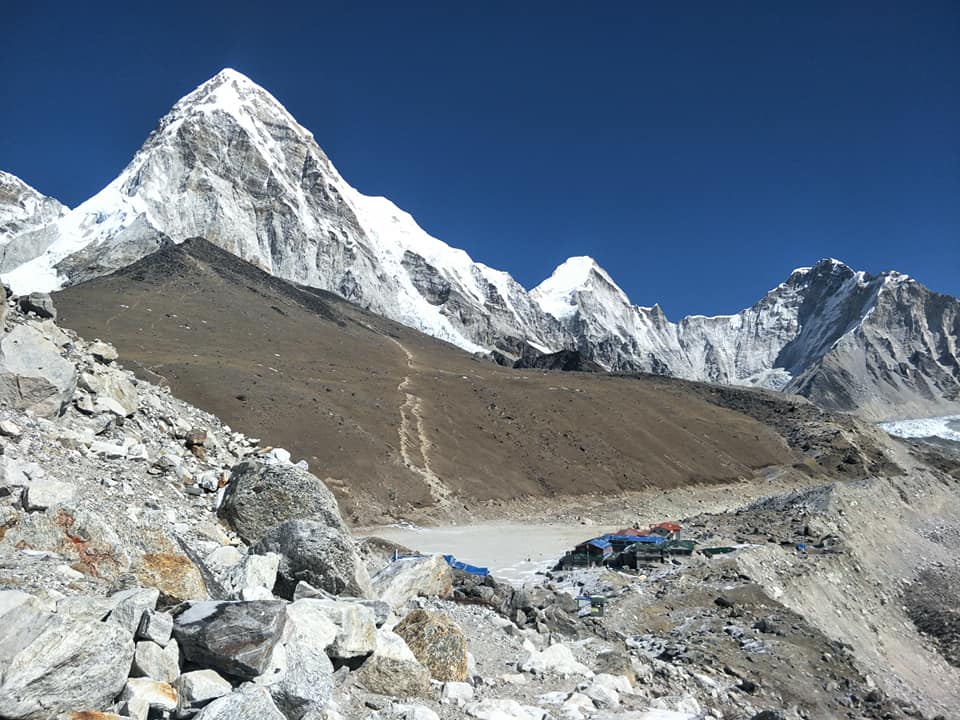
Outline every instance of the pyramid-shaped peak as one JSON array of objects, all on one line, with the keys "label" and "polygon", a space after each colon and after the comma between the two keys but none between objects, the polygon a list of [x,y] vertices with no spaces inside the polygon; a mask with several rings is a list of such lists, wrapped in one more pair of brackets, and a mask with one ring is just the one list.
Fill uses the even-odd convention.
[{"label": "pyramid-shaped peak", "polygon": [[559,265],[549,277],[531,291],[531,295],[544,311],[561,320],[577,311],[577,293],[586,290],[601,288],[605,285],[618,299],[618,303],[630,305],[629,298],[610,276],[591,256],[575,256],[568,259]]}]

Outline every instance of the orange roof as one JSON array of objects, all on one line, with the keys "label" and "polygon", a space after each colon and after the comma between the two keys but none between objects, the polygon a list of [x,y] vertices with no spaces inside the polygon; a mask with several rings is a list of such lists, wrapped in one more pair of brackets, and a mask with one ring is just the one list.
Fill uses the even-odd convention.
[{"label": "orange roof", "polygon": [[664,529],[673,532],[679,532],[683,529],[682,526],[674,522],[663,522],[655,525],[654,527]]}]

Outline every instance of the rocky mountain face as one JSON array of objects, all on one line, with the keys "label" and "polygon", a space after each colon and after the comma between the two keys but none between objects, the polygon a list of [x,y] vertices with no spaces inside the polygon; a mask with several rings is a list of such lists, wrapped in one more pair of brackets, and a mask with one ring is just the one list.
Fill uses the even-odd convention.
[{"label": "rocky mountain face", "polygon": [[175,104],[124,171],[99,193],[71,212],[9,176],[0,176],[0,227],[3,278],[18,292],[54,290],[123,268],[169,243],[200,236],[278,277],[333,292],[372,311],[473,352],[490,353],[506,362],[569,351],[577,351],[585,362],[613,372],[646,372],[704,381],[758,386],[801,393],[832,409],[858,410],[875,419],[904,413],[941,414],[958,409],[957,300],[932,293],[914,280],[892,272],[873,277],[830,259],[797,271],[753,306],[731,316],[692,316],[671,323],[659,307],[635,307],[609,274],[588,257],[572,257],[529,293],[508,274],[488,267],[423,231],[410,216],[385,199],[365,196],[347,184],[310,134],[265,90],[234,70],[224,70]]},{"label": "rocky mountain face", "polygon": [[65,215],[69,209],[54,199],[43,195],[13,175],[0,171],[0,272],[5,272],[13,269],[36,256],[42,249],[38,250],[38,234],[43,237],[42,229]]},{"label": "rocky mountain face", "polygon": [[609,276],[589,258],[572,258],[558,268],[554,275],[531,292],[531,296],[575,338],[577,350],[606,369],[621,372],[639,371],[709,382],[767,387],[803,395],[832,410],[856,410],[871,418],[942,413],[959,407],[960,361],[958,357],[960,300],[931,292],[920,283],[900,273],[888,272],[875,276],[855,271],[837,260],[825,259],[810,268],[801,268],[752,307],[732,316],[689,316],[676,323],[669,322],[659,307],[635,307]]}]

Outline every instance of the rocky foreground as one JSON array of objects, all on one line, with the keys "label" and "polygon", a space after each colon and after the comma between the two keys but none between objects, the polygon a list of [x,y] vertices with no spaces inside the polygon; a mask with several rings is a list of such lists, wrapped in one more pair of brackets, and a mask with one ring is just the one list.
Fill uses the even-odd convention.
[{"label": "rocky foreground", "polygon": [[[352,537],[331,491],[301,462],[242,434],[121,368],[115,350],[103,341],[87,342],[55,325],[55,309],[44,295],[0,302],[0,449],[0,718],[23,720],[119,718],[182,718],[244,720],[474,717],[480,720],[614,718],[643,720],[954,717],[960,698],[955,615],[956,543],[960,538],[956,479],[890,444],[904,474],[822,486],[683,522],[694,537],[738,546],[728,557],[681,559],[634,574],[597,570],[550,574],[524,590],[454,572],[440,556],[389,557],[394,547]],[[583,617],[577,595],[604,595],[609,602],[604,617]]]}]

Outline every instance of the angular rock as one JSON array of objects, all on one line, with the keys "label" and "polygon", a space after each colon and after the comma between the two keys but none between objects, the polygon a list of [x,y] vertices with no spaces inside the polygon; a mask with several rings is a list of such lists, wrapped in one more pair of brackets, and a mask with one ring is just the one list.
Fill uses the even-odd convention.
[{"label": "angular rock", "polygon": [[139,407],[139,401],[136,387],[125,375],[117,370],[108,368],[101,368],[95,373],[84,373],[80,376],[79,383],[82,387],[95,395],[97,401],[105,400],[116,404],[125,416],[133,415]]},{"label": "angular rock", "polygon": [[211,701],[232,693],[232,684],[213,670],[205,669],[182,673],[174,684],[179,696],[179,702],[178,709],[181,713],[186,710],[193,710],[201,708]]},{"label": "angular rock", "polygon": [[474,696],[474,691],[472,686],[465,682],[449,682],[444,684],[441,690],[441,704],[454,704],[460,706],[472,700]]},{"label": "angular rock", "polygon": [[147,678],[129,678],[120,696],[121,705],[130,716],[141,720],[145,720],[152,709],[163,711],[170,711],[175,710],[178,704],[178,696],[176,691],[170,684]]},{"label": "angular rock", "polygon": [[297,584],[302,581],[336,595],[347,595],[370,597],[372,590],[369,576],[350,535],[344,528],[310,520],[289,520],[267,531],[259,542],[252,547],[250,552],[256,554],[276,553],[280,556],[275,593],[286,598],[292,598]]},{"label": "angular rock", "polygon": [[442,613],[418,609],[407,615],[394,629],[397,635],[403,638],[420,663],[428,669],[432,678],[445,682],[461,682],[467,680],[468,664],[466,639],[462,631],[452,619]]},{"label": "angular rock", "polygon": [[310,473],[292,465],[249,460],[234,467],[218,514],[231,525],[246,543],[255,544],[271,529],[287,520],[298,519],[311,519],[334,528],[345,529],[336,499],[323,482]]},{"label": "angular rock", "polygon": [[431,698],[434,694],[429,671],[418,662],[405,661],[382,656],[373,656],[365,661],[359,672],[358,679],[370,692],[404,698]]},{"label": "angular rock", "polygon": [[136,645],[131,673],[131,677],[144,677],[163,682],[172,683],[180,676],[179,659],[179,648],[176,641],[170,641],[164,648],[151,641],[139,641]]},{"label": "angular rock", "polygon": [[277,707],[266,688],[255,686],[246,686],[234,692],[213,701],[205,707],[195,716],[193,720],[287,720]]},{"label": "angular rock", "polygon": [[121,591],[110,596],[110,600],[116,604],[108,617],[109,621],[116,623],[125,629],[132,637],[140,626],[144,614],[155,609],[160,593],[156,588],[144,588],[140,587]]},{"label": "angular rock", "polygon": [[32,312],[41,318],[56,320],[57,314],[54,304],[49,294],[37,292],[31,292],[30,294],[19,298],[19,305],[21,310],[25,313]]},{"label": "angular rock", "polygon": [[263,673],[269,664],[273,650],[279,640],[286,621],[285,603],[276,601],[232,602],[209,601],[191,604],[188,609],[175,617],[173,635],[180,645],[184,658],[195,665],[208,667],[241,680],[252,679]]},{"label": "angular rock", "polygon": [[262,554],[248,554],[238,563],[229,569],[221,581],[227,599],[239,599],[244,589],[259,588],[265,588],[269,596],[276,582],[277,574],[281,559],[280,555],[269,552]]},{"label": "angular rock", "polygon": [[329,703],[333,690],[333,666],[325,650],[336,638],[337,629],[326,613],[307,602],[301,602],[287,606],[287,625],[283,641],[284,658],[283,671],[278,680],[269,685],[269,690],[276,704],[286,717],[292,720],[298,720],[308,714],[320,714]]},{"label": "angular rock", "polygon": [[164,647],[170,642],[173,628],[173,617],[170,613],[151,610],[147,610],[143,615],[136,634],[139,639],[152,641],[162,647]]},{"label": "angular rock", "polygon": [[330,657],[344,659],[366,656],[373,652],[377,643],[377,633],[373,611],[362,604],[336,600],[304,599],[296,602],[292,605],[298,613],[321,613],[335,626],[335,636],[326,646],[327,653]]},{"label": "angular rock", "polygon": [[103,363],[108,364],[118,359],[118,355],[116,349],[110,344],[97,340],[90,344],[88,351],[95,359]]},{"label": "angular rock", "polygon": [[57,505],[69,504],[75,499],[77,490],[75,484],[48,478],[36,480],[31,480],[24,490],[21,499],[24,508],[28,511],[42,511]]},{"label": "angular rock", "polygon": [[36,330],[25,325],[18,325],[0,339],[0,403],[10,408],[27,410],[44,417],[53,417],[61,414],[73,397],[77,382],[76,367],[61,356],[57,347]]},{"label": "angular rock", "polygon": [[544,720],[548,713],[541,708],[521,704],[515,700],[499,698],[488,698],[466,706],[466,715],[481,720]]},{"label": "angular rock", "polygon": [[541,674],[546,673],[554,673],[562,675],[583,675],[589,677],[593,677],[593,672],[583,664],[577,661],[569,647],[561,643],[555,644],[540,652],[527,640],[523,645],[529,655],[519,664],[519,669],[525,672]]},{"label": "angular rock", "polygon": [[9,420],[0,420],[0,435],[7,437],[19,437],[22,433],[22,429],[15,423]]},{"label": "angular rock", "polygon": [[402,608],[410,600],[418,596],[435,596],[445,598],[452,594],[453,577],[450,567],[440,554],[431,556],[404,558],[395,561],[375,575],[372,580],[373,591],[375,596],[390,605],[394,610]]},{"label": "angular rock", "polygon": [[183,602],[201,600],[208,596],[201,572],[187,556],[176,553],[145,553],[134,571],[140,583],[159,590],[160,601],[166,605],[173,605]]},{"label": "angular rock", "polygon": [[43,611],[35,601],[24,599],[20,593],[12,597],[6,592],[0,592],[0,690],[0,718],[39,720],[79,708],[104,709],[124,687],[134,650],[133,637],[117,624],[77,619]]}]

